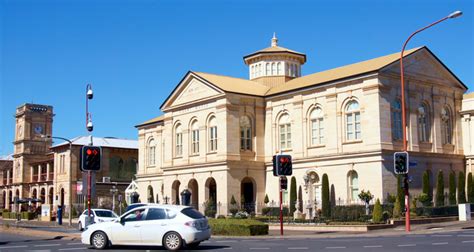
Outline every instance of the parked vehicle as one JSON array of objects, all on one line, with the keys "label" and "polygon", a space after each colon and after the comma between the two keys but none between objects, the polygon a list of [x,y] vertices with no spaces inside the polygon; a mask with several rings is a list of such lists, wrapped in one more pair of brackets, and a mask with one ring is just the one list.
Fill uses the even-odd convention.
[{"label": "parked vehicle", "polygon": [[166,205],[151,204],[137,207],[125,213],[115,221],[98,223],[91,225],[82,233],[81,238],[82,243],[90,245],[97,249],[103,249],[113,245],[132,245],[163,246],[167,249],[173,251],[179,250],[183,247],[192,248],[199,246],[200,242],[210,239],[211,235],[211,231],[206,217],[196,210],[188,206]]},{"label": "parked vehicle", "polygon": [[129,205],[128,205],[125,210],[124,212],[126,213],[127,212],[132,209],[143,206],[149,205],[151,203],[133,203]]},{"label": "parked vehicle", "polygon": [[[110,210],[106,209],[91,209],[91,214],[93,218],[93,222],[91,223],[96,223],[112,221],[120,217],[114,212]],[[80,215],[78,223],[78,228],[81,232],[86,226],[86,219],[88,214],[88,210],[87,209]]]}]

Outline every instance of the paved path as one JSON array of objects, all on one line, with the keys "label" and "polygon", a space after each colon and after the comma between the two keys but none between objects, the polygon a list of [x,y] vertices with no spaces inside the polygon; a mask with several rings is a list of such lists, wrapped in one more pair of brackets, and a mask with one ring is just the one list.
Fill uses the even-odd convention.
[{"label": "paved path", "polygon": [[[474,229],[467,229],[465,230],[446,232],[439,232],[435,234],[419,234],[367,237],[314,238],[316,237],[300,238],[294,238],[289,237],[279,238],[273,237],[257,239],[237,238],[214,238],[209,241],[204,242],[196,251],[270,251],[272,252],[283,251],[362,251],[366,252],[373,251],[465,251],[474,252]],[[0,251],[80,251],[91,250],[85,245],[81,244],[79,240],[75,239],[71,240],[67,239],[53,238],[49,239],[19,235],[13,235],[2,233],[0,235]],[[163,247],[113,247],[110,251],[164,251]]]}]

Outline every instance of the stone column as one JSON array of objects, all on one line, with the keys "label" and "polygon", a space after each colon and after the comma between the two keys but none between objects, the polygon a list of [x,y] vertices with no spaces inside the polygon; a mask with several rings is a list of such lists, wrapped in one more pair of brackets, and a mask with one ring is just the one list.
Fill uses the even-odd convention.
[{"label": "stone column", "polygon": [[30,182],[33,182],[34,171],[34,167],[32,166],[30,166]]},{"label": "stone column", "polygon": [[46,166],[46,174],[47,172],[46,176],[46,180],[49,181],[53,178],[50,178],[50,163],[47,163]]},{"label": "stone column", "polygon": [[8,185],[10,181],[10,177],[11,175],[10,170],[7,170],[7,185]]},{"label": "stone column", "polygon": [[38,173],[36,174],[38,174],[38,178],[37,181],[40,182],[41,181],[41,177],[42,165],[38,165],[38,170],[37,168]]}]

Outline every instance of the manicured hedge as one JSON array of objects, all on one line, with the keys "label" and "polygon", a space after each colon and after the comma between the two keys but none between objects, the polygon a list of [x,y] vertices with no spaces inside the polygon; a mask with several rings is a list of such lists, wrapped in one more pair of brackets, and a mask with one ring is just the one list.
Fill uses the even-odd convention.
[{"label": "manicured hedge", "polygon": [[21,212],[21,219],[31,220],[35,218],[35,213],[29,212]]},{"label": "manicured hedge", "polygon": [[[31,220],[35,218],[35,213],[29,212],[22,212],[20,213],[21,219],[27,220]],[[13,212],[9,212],[5,211],[3,212],[2,213],[2,218],[5,219],[16,219],[17,217],[17,213]]]},{"label": "manicured hedge", "polygon": [[458,207],[456,204],[455,206],[451,206],[433,207],[422,207],[416,208],[416,215],[419,216],[433,217],[446,216],[457,216],[458,214]]},{"label": "manicured hedge", "polygon": [[268,224],[263,223],[259,221],[250,219],[234,219],[230,218],[228,219],[209,219],[209,224],[211,228],[213,236],[214,235],[242,236],[267,235],[269,230]]},{"label": "manicured hedge", "polygon": [[[262,215],[267,216],[279,216],[280,214],[280,208],[278,207],[266,207],[262,208]],[[288,207],[283,207],[282,212],[283,212],[283,216],[287,216],[289,212],[289,211]]]}]

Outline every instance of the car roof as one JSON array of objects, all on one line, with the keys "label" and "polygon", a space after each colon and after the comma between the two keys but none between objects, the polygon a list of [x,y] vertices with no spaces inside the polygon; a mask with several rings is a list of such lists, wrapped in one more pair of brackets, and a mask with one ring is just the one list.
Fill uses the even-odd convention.
[{"label": "car roof", "polygon": [[190,208],[190,206],[176,205],[163,204],[149,203],[139,203],[144,205],[134,208],[134,210],[137,209],[142,209],[152,207],[159,207],[171,209],[180,210],[187,208]]},{"label": "car roof", "polygon": [[[109,211],[113,212],[113,211],[109,209],[105,209],[95,208],[97,209],[92,209],[90,210],[97,211]],[[88,209],[84,210],[87,211],[87,210]]]}]

